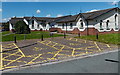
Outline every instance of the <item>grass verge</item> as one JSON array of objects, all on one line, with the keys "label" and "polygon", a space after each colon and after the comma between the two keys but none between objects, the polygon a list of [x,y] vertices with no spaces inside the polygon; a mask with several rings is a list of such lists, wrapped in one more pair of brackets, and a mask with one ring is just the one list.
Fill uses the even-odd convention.
[{"label": "grass verge", "polygon": [[98,39],[96,39],[96,35],[92,35],[86,36],[74,37],[77,38],[89,40],[101,42],[109,44],[113,44],[120,45],[120,34],[115,33],[113,34],[102,34],[98,35]]},{"label": "grass verge", "polygon": [[[42,34],[44,38],[50,38],[51,37],[49,32],[41,31],[34,31],[29,34],[11,34],[6,36],[2,36],[2,40],[3,42],[8,41],[14,41],[14,36],[16,36],[17,40],[24,40],[24,38],[29,39],[40,39]],[[53,34],[53,37],[57,37],[64,36],[62,34]],[[4,34],[10,33],[8,32],[4,32]]]}]

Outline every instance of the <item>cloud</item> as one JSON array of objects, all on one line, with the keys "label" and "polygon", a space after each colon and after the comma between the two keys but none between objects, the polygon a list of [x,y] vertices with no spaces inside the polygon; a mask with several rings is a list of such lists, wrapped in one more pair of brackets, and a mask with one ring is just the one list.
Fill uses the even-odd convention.
[{"label": "cloud", "polygon": [[45,16],[47,17],[51,17],[51,15],[49,14],[47,15]]},{"label": "cloud", "polygon": [[118,1],[114,1],[113,0],[112,5],[117,5],[118,3]]},{"label": "cloud", "polygon": [[57,17],[59,17],[64,16],[62,14],[58,14]]},{"label": "cloud", "polygon": [[36,13],[38,14],[42,11],[39,10],[37,10]]},{"label": "cloud", "polygon": [[4,18],[3,17],[2,22],[6,22],[10,20],[12,18]]},{"label": "cloud", "polygon": [[0,7],[0,12],[2,12],[2,9]]},{"label": "cloud", "polygon": [[99,11],[97,9],[94,9],[92,10],[86,12],[90,12]]}]

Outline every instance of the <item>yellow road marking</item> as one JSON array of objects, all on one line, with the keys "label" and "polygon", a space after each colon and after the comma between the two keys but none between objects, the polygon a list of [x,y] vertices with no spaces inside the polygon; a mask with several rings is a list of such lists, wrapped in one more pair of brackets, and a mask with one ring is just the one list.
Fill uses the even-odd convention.
[{"label": "yellow road marking", "polygon": [[51,47],[53,47],[58,44],[56,43]]},{"label": "yellow road marking", "polygon": [[24,54],[15,43],[12,43],[17,47],[15,48],[19,48],[18,49],[22,54],[24,58],[25,56]]},{"label": "yellow road marking", "polygon": [[40,57],[42,54],[39,54],[38,56],[33,59],[29,62],[27,63],[29,64],[33,63],[31,62],[33,61]]},{"label": "yellow road marking", "polygon": [[75,51],[75,47],[72,52],[72,56],[74,56]]},{"label": "yellow road marking", "polygon": [[60,53],[65,46],[63,46],[55,55],[50,59],[52,59],[58,55],[59,53],[59,51]]},{"label": "yellow road marking", "polygon": [[16,66],[9,66],[7,67],[1,69],[13,68],[18,67]]},{"label": "yellow road marking", "polygon": [[0,53],[1,51],[0,56],[0,69],[2,70],[3,65],[2,60],[2,44],[0,44],[1,48],[0,46]]},{"label": "yellow road marking", "polygon": [[98,49],[100,52],[101,50],[95,41],[94,43]]},{"label": "yellow road marking", "polygon": [[20,51],[16,52],[13,54],[11,54],[3,58],[4,59],[13,55],[17,55],[15,54],[20,53],[18,52]]},{"label": "yellow road marking", "polygon": [[111,49],[109,44],[106,44],[108,48],[110,48]]},{"label": "yellow road marking", "polygon": [[18,58],[17,59],[12,61],[5,66],[9,65],[14,62],[24,57],[22,56]]}]

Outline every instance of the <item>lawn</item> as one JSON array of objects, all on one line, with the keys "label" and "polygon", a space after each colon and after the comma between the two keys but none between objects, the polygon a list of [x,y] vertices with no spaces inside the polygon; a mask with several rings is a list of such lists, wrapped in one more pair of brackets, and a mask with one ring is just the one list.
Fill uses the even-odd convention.
[{"label": "lawn", "polygon": [[3,31],[2,34],[3,35],[11,33],[10,31]]},{"label": "lawn", "polygon": [[98,39],[96,39],[96,35],[83,36],[77,37],[75,38],[79,38],[89,40],[101,42],[109,44],[113,44],[120,45],[120,41],[119,37],[120,39],[120,34],[115,33],[113,34],[102,34],[98,35]]},{"label": "lawn", "polygon": [[[24,35],[26,38],[27,39],[40,39],[42,34],[43,34],[43,37],[46,38],[50,38],[50,33],[49,32],[39,31],[34,31],[29,34],[11,34],[6,36],[2,36],[2,40],[3,42],[8,41],[14,41],[14,36],[16,36],[17,40],[24,40]],[[62,34],[54,34],[53,37],[57,37],[64,36]],[[6,34],[10,32],[5,32],[2,34]]]}]

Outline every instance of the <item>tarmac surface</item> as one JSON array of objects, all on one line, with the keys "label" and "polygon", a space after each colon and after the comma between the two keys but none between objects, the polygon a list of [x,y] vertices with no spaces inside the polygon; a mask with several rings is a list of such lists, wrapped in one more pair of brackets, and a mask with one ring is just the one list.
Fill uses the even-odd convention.
[{"label": "tarmac surface", "polygon": [[[7,73],[97,73],[92,75],[97,75],[98,72],[98,74],[99,75],[109,75],[109,74],[112,75],[110,73],[118,73],[118,67],[119,63],[115,62],[105,61],[105,59],[110,59],[118,61],[118,51],[115,52],[107,53],[100,55],[84,58],[80,59],[76,59],[71,61],[63,62],[58,63],[49,65],[41,66],[34,67],[21,69],[9,72]],[[100,73],[108,73],[108,74],[99,74]],[[85,75],[90,75],[88,74],[82,74]]]},{"label": "tarmac surface", "polygon": [[[53,62],[64,60],[67,60],[69,58],[81,57],[85,56],[99,53],[112,51],[117,49],[119,48],[115,45],[101,43],[93,41],[84,40],[82,39],[78,39],[70,37],[68,38],[58,37],[56,38],[52,38],[44,39],[44,41],[42,41],[39,39],[28,40],[20,41],[16,43],[12,42],[3,42],[2,47],[2,52],[3,50],[2,57],[2,62],[3,60],[2,68],[3,72],[5,70],[14,69],[19,67],[20,69],[23,66],[31,65],[36,64],[41,64]],[[97,59],[96,61],[98,61]]]}]

